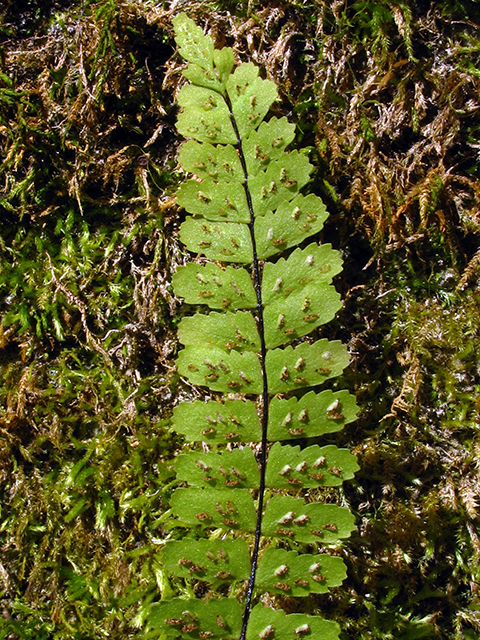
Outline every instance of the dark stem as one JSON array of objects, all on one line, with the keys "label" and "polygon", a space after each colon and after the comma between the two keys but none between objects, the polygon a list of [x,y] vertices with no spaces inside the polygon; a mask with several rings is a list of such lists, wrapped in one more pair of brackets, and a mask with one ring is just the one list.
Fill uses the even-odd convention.
[{"label": "dark stem", "polygon": [[255,534],[255,541],[252,556],[252,563],[243,618],[240,640],[245,640],[248,622],[250,615],[257,568],[260,542],[265,488],[265,481],[267,454],[267,434],[269,405],[268,404],[268,384],[266,370],[266,349],[264,328],[263,307],[261,292],[261,271],[257,254],[254,227],[255,218],[251,195],[248,184],[248,173],[241,140],[229,97],[225,95],[224,97],[229,109],[231,121],[237,138],[237,148],[244,174],[244,187],[250,215],[250,221],[249,225],[253,251],[253,267],[254,283],[257,299],[257,310],[258,328],[261,346],[261,361],[263,380],[263,392],[262,401],[263,405],[262,426],[262,438],[260,456],[260,478],[257,519]]}]

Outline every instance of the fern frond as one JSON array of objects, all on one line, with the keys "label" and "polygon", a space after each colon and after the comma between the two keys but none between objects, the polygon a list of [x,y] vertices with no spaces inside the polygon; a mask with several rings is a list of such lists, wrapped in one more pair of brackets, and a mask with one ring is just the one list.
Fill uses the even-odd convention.
[{"label": "fern frond", "polygon": [[[235,67],[231,49],[215,50],[212,41],[188,18],[182,14],[174,19],[180,53],[189,63],[183,74],[191,82],[179,92],[178,132],[188,138],[179,152],[179,163],[191,175],[178,190],[177,201],[188,213],[179,234],[187,249],[213,262],[180,266],[172,281],[176,294],[202,309],[180,321],[178,335],[182,348],[176,361],[179,374],[192,383],[223,396],[179,404],[175,409],[171,426],[191,443],[202,442],[205,450],[179,454],[175,462],[176,480],[186,484],[172,493],[168,529],[185,528],[185,538],[167,542],[160,555],[167,574],[191,585],[209,584],[211,592],[203,599],[171,599],[152,605],[150,622],[169,637],[197,639],[284,640],[304,637],[327,640],[338,638],[338,626],[317,616],[289,614],[253,603],[262,592],[300,597],[321,593],[341,584],[347,573],[342,559],[317,552],[320,547],[337,545],[354,530],[354,516],[344,507],[312,501],[306,489],[338,486],[359,468],[352,453],[334,446],[304,445],[303,440],[337,431],[356,417],[355,398],[346,391],[314,391],[315,387],[339,375],[350,361],[346,346],[326,339],[298,341],[332,319],[341,307],[340,297],[332,285],[332,278],[341,271],[342,261],[330,245],[300,244],[319,233],[328,215],[320,197],[301,193],[314,169],[304,154],[286,150],[294,138],[294,126],[284,118],[264,120],[278,93],[273,82],[260,78],[259,69],[249,62]],[[234,596],[244,591],[231,588],[229,599],[213,597],[212,591],[248,578],[245,602],[240,604]],[[284,442],[301,439],[302,446]],[[254,541],[250,557],[247,540]]]}]

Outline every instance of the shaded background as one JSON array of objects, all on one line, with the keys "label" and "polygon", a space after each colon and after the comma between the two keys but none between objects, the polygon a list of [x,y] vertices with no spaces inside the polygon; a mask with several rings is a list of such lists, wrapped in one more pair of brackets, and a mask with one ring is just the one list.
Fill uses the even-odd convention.
[{"label": "shaded background", "polygon": [[176,167],[175,96],[181,81],[181,59],[175,54],[171,18],[184,9],[222,45],[233,46],[239,61],[254,61],[280,88],[275,111],[297,123],[297,146],[308,147],[315,170],[310,189],[324,198],[331,214],[321,238],[342,251],[346,269],[335,281],[345,308],[324,333],[348,343],[353,363],[339,383],[357,394],[361,417],[334,439],[357,453],[361,470],[338,496],[356,514],[358,529],[342,550],[350,574],[345,584],[312,604],[342,626],[342,640],[370,638],[470,640],[480,637],[479,522],[480,459],[479,412],[480,141],[480,5],[470,0],[370,2],[306,0],[265,2],[112,0],[4,0],[0,7],[0,605],[0,638],[45,639],[156,638],[158,634],[143,624],[150,604],[170,589],[157,557],[172,476],[169,461],[182,444],[168,429],[172,406],[192,392],[175,374],[176,326],[182,310],[169,285],[176,265],[188,259],[176,236],[182,215],[173,198],[181,176]]}]

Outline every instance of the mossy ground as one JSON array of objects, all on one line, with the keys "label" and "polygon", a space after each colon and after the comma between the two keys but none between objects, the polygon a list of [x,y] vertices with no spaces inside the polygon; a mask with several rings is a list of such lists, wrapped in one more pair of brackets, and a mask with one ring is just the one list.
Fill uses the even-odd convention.
[{"label": "mossy ground", "polygon": [[[176,174],[175,94],[180,81],[180,61],[174,51],[171,22],[182,3],[117,0],[36,2],[4,2],[0,25],[0,291],[0,585],[2,638],[155,638],[143,623],[149,603],[169,588],[156,557],[172,474],[168,462],[181,445],[167,427],[173,404],[190,393],[175,373],[177,302],[172,296],[169,280],[176,264],[187,260],[175,236],[181,214],[172,199],[181,176]],[[340,496],[357,515],[358,532],[344,547],[350,576],[343,587],[311,604],[339,621],[346,638],[471,640],[480,637],[479,560],[480,421],[478,351],[480,346],[479,239],[479,4],[468,0],[373,2],[219,2],[188,2],[188,13],[213,33],[218,45],[234,46],[239,58],[254,61],[279,84],[281,99],[276,108],[297,122],[300,142],[318,168],[311,188],[326,199],[331,215],[322,238],[342,250],[346,268],[337,283],[346,304],[328,333],[349,344],[353,360],[341,383],[357,393],[362,417],[339,437],[358,453],[361,470]]]}]

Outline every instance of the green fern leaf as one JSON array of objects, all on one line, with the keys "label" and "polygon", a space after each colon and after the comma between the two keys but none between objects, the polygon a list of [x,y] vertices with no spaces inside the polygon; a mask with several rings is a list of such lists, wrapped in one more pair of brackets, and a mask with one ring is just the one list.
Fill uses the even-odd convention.
[{"label": "green fern leaf", "polygon": [[[265,341],[268,348],[272,348],[308,334],[318,327],[332,319],[341,306],[340,296],[330,284],[333,275],[341,270],[341,262],[337,252],[332,251],[330,246],[309,245],[305,250],[296,249],[287,260],[281,259],[275,264],[269,263],[265,264],[262,286],[262,299],[264,303]],[[294,332],[289,331],[288,327],[296,327]]]},{"label": "green fern leaf", "polygon": [[317,616],[310,616],[303,614],[295,614],[287,615],[281,610],[273,610],[260,604],[253,608],[247,632],[247,640],[290,640],[304,637],[310,640],[338,640],[340,630],[338,624],[323,619]]},{"label": "green fern leaf", "polygon": [[174,410],[172,421],[172,425],[175,431],[184,435],[189,442],[206,442],[210,444],[225,444],[233,442],[261,442],[262,434],[259,417],[254,403],[250,401],[238,400],[226,400],[222,403],[213,401],[205,403],[201,401],[180,404]]},{"label": "green fern leaf", "polygon": [[235,182],[241,185],[243,178],[243,171],[240,160],[235,148],[231,145],[221,146],[215,146],[206,143],[202,144],[192,140],[190,140],[183,144],[179,152],[178,161],[185,171],[195,174],[203,181],[208,180],[212,180],[217,183],[226,182],[226,183]]},{"label": "green fern leaf", "polygon": [[183,526],[219,527],[219,528],[237,531],[254,531],[256,523],[256,513],[253,502],[253,498],[248,490],[239,489],[234,491],[226,489],[218,490],[187,488],[180,488],[175,491],[170,502],[173,515],[178,518],[175,524]]},{"label": "green fern leaf", "polygon": [[214,50],[214,64],[216,73],[220,80],[222,87],[226,86],[228,80],[234,66],[235,62],[233,50],[227,47],[225,47],[220,50]]},{"label": "green fern leaf", "polygon": [[213,313],[208,316],[200,314],[183,318],[178,329],[178,338],[183,345],[214,345],[224,348],[228,351],[235,349],[258,352],[261,346],[255,321],[251,313],[241,311],[236,313]]},{"label": "green fern leaf", "polygon": [[246,225],[234,223],[225,223],[221,222],[213,223],[188,218],[182,225],[180,231],[180,237],[182,241],[190,251],[205,255],[208,259],[242,263],[251,263],[253,255],[253,250],[248,228]]},{"label": "green fern leaf", "polygon": [[255,219],[255,235],[258,239],[258,258],[264,259],[297,245],[307,238],[320,232],[328,215],[321,199],[312,194],[305,197],[300,193],[292,201],[281,203],[275,213],[266,212],[265,216]]},{"label": "green fern leaf", "polygon": [[233,599],[212,600],[208,602],[201,600],[186,600],[177,598],[167,601],[163,601],[152,605],[149,615],[149,621],[154,626],[161,627],[163,633],[170,637],[197,640],[201,638],[228,640],[238,638],[241,629],[242,615],[242,609],[240,603]]},{"label": "green fern leaf", "polygon": [[213,74],[214,46],[210,37],[204,35],[202,29],[184,14],[180,14],[173,19],[173,24],[175,29],[177,46],[182,57],[186,60]]},{"label": "green fern leaf", "polygon": [[277,90],[275,84],[271,81],[259,78],[259,69],[251,63],[246,63],[239,66],[230,76],[226,84],[228,95],[230,99],[233,118],[237,125],[240,138],[247,138],[250,133],[259,126],[273,103],[277,98]]},{"label": "green fern leaf", "polygon": [[214,309],[251,309],[257,307],[257,301],[250,275],[242,268],[227,267],[223,270],[218,265],[210,263],[203,265],[192,263],[185,266],[178,267],[177,271],[173,276],[173,285],[177,295],[183,297],[188,304],[205,304]]},{"label": "green fern leaf", "polygon": [[273,488],[285,489],[298,488],[311,488],[321,486],[338,486],[345,480],[353,478],[355,473],[359,468],[355,457],[346,449],[340,449],[333,445],[322,447],[315,445],[301,450],[299,446],[282,446],[277,442],[272,447],[269,454],[266,473],[266,486]]},{"label": "green fern leaf", "polygon": [[[324,338],[312,344],[304,343],[295,348],[290,346],[283,349],[275,349],[267,353],[266,366],[270,393],[276,394],[323,384],[326,380],[338,376],[349,363],[349,356],[346,347],[339,341],[329,341]],[[284,326],[283,330],[293,336],[297,335],[297,326]]]},{"label": "green fern leaf", "polygon": [[[222,93],[226,82],[234,66],[234,58],[233,51],[227,47],[219,51],[213,50],[214,70],[208,65],[205,69],[199,64],[191,63],[183,72],[184,77],[188,79],[191,83],[217,91]],[[193,55],[199,55],[194,53]]]},{"label": "green fern leaf", "polygon": [[245,580],[250,574],[250,558],[247,543],[242,539],[218,541],[220,540],[188,539],[186,540],[168,542],[162,550],[160,557],[167,572],[172,576],[217,583]]},{"label": "green fern leaf", "polygon": [[248,223],[250,216],[244,190],[241,184],[234,182],[215,182],[211,180],[204,180],[201,184],[194,180],[186,181],[180,189],[177,197],[178,203],[190,213],[201,216],[211,221],[222,221],[228,219],[230,223]]},{"label": "green fern leaf", "polygon": [[244,353],[233,351],[229,352],[217,347],[203,348],[188,345],[179,355],[177,362],[177,367],[180,374],[191,381],[195,385],[204,385],[212,390],[226,393],[233,392],[252,394],[260,394],[262,390],[262,375],[260,362],[256,354],[248,351]]},{"label": "green fern leaf", "polygon": [[[281,297],[265,306],[264,316],[265,326],[265,341],[267,348],[271,349],[311,333],[314,329],[333,319],[342,305],[339,295],[333,287],[327,285],[321,286],[311,284],[304,287],[302,291],[292,293],[286,297]],[[293,327],[294,331],[290,331]]]},{"label": "green fern leaf", "polygon": [[231,122],[228,108],[225,102],[215,90],[200,86],[189,85],[182,87],[178,95],[178,104],[185,109],[178,115],[177,128],[180,134],[202,142],[226,144],[236,144],[236,136]]},{"label": "green fern leaf", "polygon": [[300,398],[292,397],[286,400],[275,397],[270,403],[269,412],[268,441],[274,441],[288,440],[296,438],[316,437],[341,430],[344,425],[355,420],[358,412],[354,396],[345,391],[335,392],[327,390],[317,394],[312,391],[304,395]]},{"label": "green fern leaf", "polygon": [[336,543],[341,539],[349,537],[355,527],[354,518],[348,509],[331,504],[311,503],[307,504],[303,498],[294,498],[290,496],[275,495],[269,500],[263,519],[263,531],[264,535],[286,540],[293,542],[331,544]]},{"label": "green fern leaf", "polygon": [[325,593],[330,588],[341,585],[346,577],[346,567],[341,559],[324,554],[314,555],[304,554],[300,555],[295,551],[288,551],[284,549],[268,548],[260,560],[257,577],[259,588],[274,593],[292,596],[306,596],[310,593]]},{"label": "green fern leaf", "polygon": [[[331,284],[332,278],[341,271],[342,261],[338,252],[333,250],[330,245],[309,244],[305,249],[296,249],[287,259],[281,258],[275,263],[267,262],[264,267],[262,286],[262,299],[265,306],[279,299],[287,299],[291,294],[300,293],[307,287],[312,285],[320,287]],[[310,308],[306,306],[305,313]],[[318,293],[315,297],[322,297]]]},{"label": "green fern leaf", "polygon": [[251,132],[250,136],[244,141],[243,148],[247,169],[248,175],[255,176],[258,172],[267,168],[270,163],[279,159],[283,156],[286,148],[294,139],[295,135],[295,126],[288,122],[286,118],[279,119],[275,117],[271,117],[267,122],[262,122],[258,129]]},{"label": "green fern leaf", "polygon": [[[293,150],[290,154],[284,154],[277,160],[270,163],[265,171],[259,172],[251,179],[250,185],[253,206],[257,217],[263,216],[293,200],[300,190],[308,181],[313,167],[305,156]],[[289,226],[293,227],[299,225],[298,218],[290,217]],[[303,203],[303,199],[299,199],[298,207]]]},{"label": "green fern leaf", "polygon": [[[348,350],[339,342],[313,337],[307,342],[298,342],[334,317],[342,303],[331,282],[343,265],[339,254],[328,245],[297,246],[320,232],[328,215],[321,199],[301,192],[314,169],[304,153],[288,150],[296,128],[284,118],[266,117],[278,94],[274,83],[261,77],[258,68],[249,62],[235,66],[232,49],[215,50],[212,41],[184,14],[173,19],[180,53],[189,63],[183,74],[190,82],[179,91],[178,131],[188,138],[179,152],[179,164],[190,176],[178,190],[177,202],[188,214],[180,229],[180,239],[189,251],[204,258],[179,268],[173,278],[174,292],[189,304],[203,307],[179,322],[178,338],[183,347],[177,359],[178,372],[191,384],[209,390],[205,401],[182,402],[173,411],[172,428],[190,443],[202,443],[203,451],[191,450],[178,456],[174,464],[178,482],[187,484],[172,493],[167,529],[188,528],[188,538],[168,542],[160,554],[167,574],[184,581],[189,597],[156,603],[151,608],[150,620],[164,635],[198,640],[238,637],[242,640],[338,639],[338,626],[317,616],[290,614],[253,604],[260,592],[298,597],[325,592],[343,581],[347,572],[341,558],[316,553],[317,547],[336,546],[354,530],[354,518],[347,508],[312,501],[310,488],[339,486],[359,469],[353,454],[334,445],[305,447],[302,440],[337,431],[356,418],[355,398],[346,391],[310,390],[339,375],[349,363]],[[227,599],[191,598],[193,584],[209,583],[213,591],[249,577],[245,604],[240,608],[233,585]],[[244,535],[254,540],[251,560]],[[303,447],[279,442],[301,438]],[[307,544],[313,553],[297,552]],[[251,266],[251,271],[230,264]],[[204,313],[205,305],[215,312]]]},{"label": "green fern leaf", "polygon": [[179,455],[175,461],[175,468],[178,479],[188,482],[191,486],[217,488],[233,487],[238,488],[250,488],[254,489],[259,486],[260,476],[257,463],[251,448],[246,447],[228,452],[218,453],[198,453],[194,452]]}]

